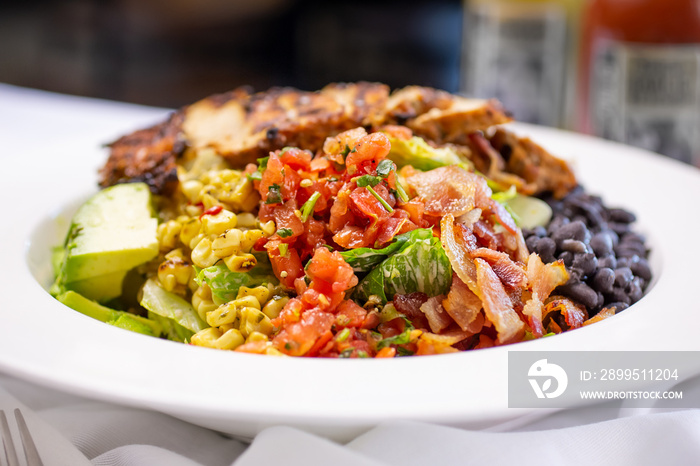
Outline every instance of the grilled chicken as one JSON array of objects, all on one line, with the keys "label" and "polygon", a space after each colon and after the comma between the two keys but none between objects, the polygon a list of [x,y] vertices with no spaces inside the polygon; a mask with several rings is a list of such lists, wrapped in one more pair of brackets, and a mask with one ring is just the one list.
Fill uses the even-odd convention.
[{"label": "grilled chicken", "polygon": [[[274,88],[268,91],[254,94],[243,88],[206,98],[173,113],[165,123],[124,136],[110,145],[110,157],[100,172],[100,185],[104,187],[127,181],[144,181],[158,194],[170,194],[178,184],[177,172],[178,158],[187,147],[195,151],[211,147],[234,167],[240,168],[274,150],[287,146],[301,147],[314,151],[321,149],[326,138],[355,127],[374,129],[387,125],[404,124],[416,134],[438,145],[447,144],[461,145],[465,152],[474,151],[469,135],[512,120],[510,116],[496,100],[469,99],[426,87],[410,86],[391,93],[385,84],[360,82],[331,84],[316,93],[287,88]],[[505,168],[512,166],[515,173],[531,184],[529,171],[520,165],[528,160],[544,160],[546,166],[555,166],[566,175],[566,166],[549,163],[547,157],[536,150],[537,157],[512,156]],[[564,175],[565,187],[554,186],[559,178],[551,175],[542,187],[569,190],[568,177]],[[514,152],[530,154],[532,150],[525,148]]]}]

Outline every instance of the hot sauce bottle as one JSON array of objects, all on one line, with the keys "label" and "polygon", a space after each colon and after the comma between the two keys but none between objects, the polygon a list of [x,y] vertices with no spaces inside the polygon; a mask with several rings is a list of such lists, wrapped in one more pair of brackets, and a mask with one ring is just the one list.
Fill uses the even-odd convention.
[{"label": "hot sauce bottle", "polygon": [[581,131],[644,148],[686,162],[700,165],[700,0],[592,0],[589,5],[583,23],[581,45],[577,127]]}]

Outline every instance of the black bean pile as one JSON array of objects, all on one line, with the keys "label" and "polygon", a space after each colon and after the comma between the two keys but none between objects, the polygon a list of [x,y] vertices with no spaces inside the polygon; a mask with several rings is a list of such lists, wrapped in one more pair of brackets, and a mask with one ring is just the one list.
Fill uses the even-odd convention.
[{"label": "black bean pile", "polygon": [[537,252],[545,263],[562,259],[571,278],[566,284],[557,288],[553,294],[563,295],[586,306],[590,317],[606,307],[615,306],[617,312],[622,311],[641,298],[652,277],[647,259],[648,253],[644,237],[631,229],[631,225],[636,219],[634,214],[623,209],[605,207],[600,197],[587,194],[581,186],[562,199],[544,198],[554,212],[548,227],[537,227],[531,230],[522,230],[530,252]]}]

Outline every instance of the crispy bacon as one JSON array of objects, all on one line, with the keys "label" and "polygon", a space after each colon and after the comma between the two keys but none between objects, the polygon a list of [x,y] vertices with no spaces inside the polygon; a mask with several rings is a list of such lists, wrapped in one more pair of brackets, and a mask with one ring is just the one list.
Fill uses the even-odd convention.
[{"label": "crispy bacon", "polygon": [[497,342],[502,344],[521,338],[524,332],[524,325],[515,311],[508,295],[497,275],[485,260],[477,258],[474,262],[477,274],[477,284],[482,294],[482,300],[486,316],[494,325],[498,333]]},{"label": "crispy bacon", "polygon": [[507,254],[487,248],[479,248],[469,253],[473,259],[480,258],[488,262],[491,267],[504,285],[512,289],[517,289],[524,288],[527,284],[527,277],[522,265],[517,264],[511,260]]},{"label": "crispy bacon", "polygon": [[425,314],[432,332],[439,333],[450,325],[453,321],[449,314],[442,307],[441,302],[445,296],[441,296],[430,297],[426,302],[421,305],[420,310]]},{"label": "crispy bacon", "polygon": [[[452,284],[447,296],[442,302],[443,308],[462,330],[471,330],[471,326],[480,314],[482,307],[482,302],[456,274],[453,277]],[[483,317],[477,331],[472,329],[472,333],[478,332],[483,324]]]},{"label": "crispy bacon", "polygon": [[531,290],[532,298],[526,302],[522,313],[527,316],[531,330],[534,336],[539,337],[544,334],[544,329],[542,323],[543,317],[542,315],[544,303],[551,293],[557,286],[562,285],[568,281],[568,274],[562,261],[559,261],[545,265],[542,261],[539,256],[534,253],[528,258],[527,272],[527,276],[529,284]]},{"label": "crispy bacon", "polygon": [[567,298],[557,296],[546,303],[542,314],[543,322],[549,313],[561,312],[569,329],[580,328],[588,317],[585,307],[577,304]]},{"label": "crispy bacon", "polygon": [[429,215],[440,216],[447,214],[458,216],[465,214],[475,207],[476,185],[481,178],[457,166],[447,166],[424,172],[412,171],[406,179],[408,186],[413,189],[425,205],[425,213]]},{"label": "crispy bacon", "polygon": [[468,230],[459,228],[454,222],[454,218],[451,214],[447,214],[442,219],[440,224],[441,232],[440,240],[443,248],[450,261],[453,270],[475,295],[481,298],[481,293],[477,285],[476,270],[473,260],[468,253],[476,247],[475,242],[465,241],[465,232],[472,233]]}]

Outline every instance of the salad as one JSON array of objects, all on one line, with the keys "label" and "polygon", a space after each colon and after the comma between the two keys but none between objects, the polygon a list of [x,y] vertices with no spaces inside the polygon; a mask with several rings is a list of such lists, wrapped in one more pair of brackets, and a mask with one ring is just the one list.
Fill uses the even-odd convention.
[{"label": "salad", "polygon": [[353,358],[441,354],[514,343],[561,333],[605,319],[638,300],[651,277],[643,238],[630,230],[635,217],[625,210],[588,205],[570,167],[535,143],[500,126],[511,119],[497,102],[465,98],[415,86],[392,92],[379,83],[334,84],[314,93],[285,88],[254,94],[242,89],[203,100],[175,112],[165,123],[125,136],[111,145],[111,155],[101,172],[102,189],[78,210],[64,244],[54,250],[56,281],[51,292],[63,303],[100,321],[136,332],[205,347],[266,355]]}]

